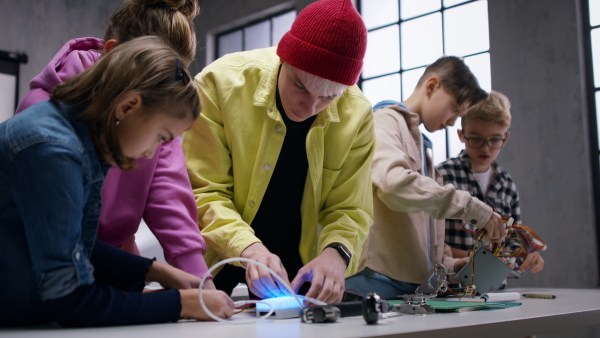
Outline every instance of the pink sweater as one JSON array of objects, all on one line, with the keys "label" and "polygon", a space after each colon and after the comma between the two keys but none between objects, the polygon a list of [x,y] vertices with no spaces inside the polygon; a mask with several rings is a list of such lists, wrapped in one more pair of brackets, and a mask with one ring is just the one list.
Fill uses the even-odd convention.
[{"label": "pink sweater", "polygon": [[[164,143],[157,149],[152,159],[140,159],[138,168],[134,170],[124,171],[117,168],[111,169],[107,175],[102,193],[103,204],[98,233],[98,239],[122,249],[139,255],[134,236],[143,218],[162,246],[165,258],[169,264],[200,277],[208,270],[203,257],[206,245],[197,225],[197,211],[179,138]],[[87,37],[69,40],[54,57],[41,73],[34,77],[30,83],[30,91],[19,104],[17,113],[36,103],[48,100],[54,86],[82,72],[93,64],[100,58],[103,47],[103,40]]]}]

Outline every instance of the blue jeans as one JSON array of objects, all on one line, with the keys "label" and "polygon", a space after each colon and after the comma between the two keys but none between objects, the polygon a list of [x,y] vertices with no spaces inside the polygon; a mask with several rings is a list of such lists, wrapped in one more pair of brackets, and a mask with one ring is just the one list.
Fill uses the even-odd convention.
[{"label": "blue jeans", "polygon": [[382,299],[396,299],[405,294],[414,294],[419,284],[412,283],[395,280],[388,277],[369,268],[365,268],[363,271],[346,279],[345,284],[346,292],[352,294],[355,290],[360,296],[364,296],[371,292],[376,292]]}]

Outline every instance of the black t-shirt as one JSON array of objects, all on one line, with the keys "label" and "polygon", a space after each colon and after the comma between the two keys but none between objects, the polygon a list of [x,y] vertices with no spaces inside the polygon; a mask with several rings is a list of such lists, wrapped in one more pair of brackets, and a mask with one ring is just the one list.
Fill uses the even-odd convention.
[{"label": "black t-shirt", "polygon": [[[254,230],[256,235],[270,252],[278,256],[281,260],[291,281],[303,265],[299,252],[299,248],[302,226],[301,206],[308,169],[308,162],[306,150],[306,139],[307,135],[316,115],[300,122],[295,122],[289,119],[285,113],[278,91],[276,97],[277,107],[286,126],[286,132],[283,144],[270,181],[256,215],[250,225]],[[215,276],[214,281],[217,288],[230,294],[238,282],[246,283],[244,270],[227,263]],[[299,294],[304,294],[309,287],[305,285],[300,288]]]},{"label": "black t-shirt", "polygon": [[297,272],[303,265],[299,253],[299,246],[302,225],[301,206],[307,174],[308,164],[306,149],[306,137],[316,115],[300,122],[294,122],[288,118],[281,103],[279,93],[277,93],[277,105],[287,130],[280,154],[270,181],[256,216],[250,226],[255,230],[255,234],[272,253],[280,257],[290,279],[293,279]]}]

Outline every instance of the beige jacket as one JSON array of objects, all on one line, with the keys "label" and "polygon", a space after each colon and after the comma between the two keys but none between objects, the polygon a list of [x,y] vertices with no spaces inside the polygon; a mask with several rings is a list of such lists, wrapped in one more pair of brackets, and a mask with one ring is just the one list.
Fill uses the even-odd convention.
[{"label": "beige jacket", "polygon": [[452,185],[442,186],[443,181],[440,173],[432,164],[431,158],[426,154],[430,177],[424,176],[422,157],[422,137],[418,128],[420,121],[418,114],[402,109],[398,104],[377,110],[374,114],[376,139],[376,147],[372,165],[372,173],[374,205],[374,223],[363,246],[363,253],[359,262],[358,272],[368,267],[395,280],[414,283],[422,283],[426,278],[429,270],[428,247],[428,226],[431,239],[431,256],[434,263],[442,263],[450,275],[454,273],[453,266],[457,259],[452,258],[450,249],[444,242],[445,218],[466,220],[478,228],[482,227],[491,219],[492,209],[467,192],[455,190]]}]

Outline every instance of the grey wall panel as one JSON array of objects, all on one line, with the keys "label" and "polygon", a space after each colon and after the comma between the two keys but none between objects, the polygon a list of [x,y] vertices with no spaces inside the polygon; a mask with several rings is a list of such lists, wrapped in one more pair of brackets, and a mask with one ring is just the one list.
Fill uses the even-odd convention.
[{"label": "grey wall panel", "polygon": [[15,51],[26,53],[29,58],[28,64],[21,64],[19,92],[20,99],[29,91],[29,80],[40,72],[65,42],[72,38],[88,36],[102,37],[109,17],[120,2],[119,0],[26,0],[20,1],[0,0],[0,49],[8,51]]},{"label": "grey wall panel", "polygon": [[545,1],[541,0],[489,0],[492,87],[506,94],[511,99],[513,116],[511,140],[498,158],[501,165],[511,173],[520,191],[523,222],[537,231],[547,242],[549,249],[542,254],[547,264],[543,272],[529,276],[510,285],[566,287],[598,287],[598,256],[591,175],[590,152],[588,145],[586,99],[583,80],[584,76],[580,14],[574,0]]}]

